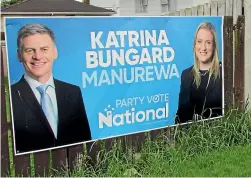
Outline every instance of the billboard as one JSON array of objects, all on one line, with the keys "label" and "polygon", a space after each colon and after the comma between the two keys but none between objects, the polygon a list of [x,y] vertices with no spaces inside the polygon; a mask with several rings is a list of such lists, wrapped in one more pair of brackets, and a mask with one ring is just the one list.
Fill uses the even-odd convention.
[{"label": "billboard", "polygon": [[43,17],[5,18],[6,38],[12,118],[15,150],[16,155],[58,148],[97,140],[153,130],[191,121],[218,117],[223,115],[224,98],[223,93],[223,17],[163,17]]}]

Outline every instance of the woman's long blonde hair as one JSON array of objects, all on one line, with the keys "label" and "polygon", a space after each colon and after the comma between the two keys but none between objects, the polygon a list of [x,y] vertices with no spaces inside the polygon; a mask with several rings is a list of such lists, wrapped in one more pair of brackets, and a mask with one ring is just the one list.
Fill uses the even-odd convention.
[{"label": "woman's long blonde hair", "polygon": [[219,60],[218,52],[217,37],[215,27],[209,22],[202,22],[198,27],[195,33],[194,42],[193,52],[194,54],[194,63],[193,70],[194,80],[198,89],[199,86],[201,81],[201,79],[199,71],[199,62],[195,52],[195,48],[198,31],[201,29],[205,29],[209,31],[213,36],[213,55],[212,60],[209,71],[209,80],[213,74],[214,76],[214,78],[220,77],[220,72],[219,65],[220,67]]}]

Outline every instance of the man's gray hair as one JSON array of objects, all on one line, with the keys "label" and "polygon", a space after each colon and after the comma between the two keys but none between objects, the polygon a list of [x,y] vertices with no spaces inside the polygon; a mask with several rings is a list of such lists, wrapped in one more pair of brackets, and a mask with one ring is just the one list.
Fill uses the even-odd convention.
[{"label": "man's gray hair", "polygon": [[47,27],[45,25],[39,24],[28,24],[24,25],[18,32],[17,45],[19,51],[22,50],[23,46],[22,41],[25,37],[27,37],[31,35],[40,34],[48,34],[54,43],[55,43],[55,36],[52,30],[51,30]]}]

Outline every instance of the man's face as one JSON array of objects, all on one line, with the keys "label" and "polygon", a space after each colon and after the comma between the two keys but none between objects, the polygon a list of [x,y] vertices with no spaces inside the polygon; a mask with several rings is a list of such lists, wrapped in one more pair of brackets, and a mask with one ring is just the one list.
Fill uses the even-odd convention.
[{"label": "man's face", "polygon": [[19,53],[19,60],[24,63],[23,64],[27,75],[36,80],[42,83],[45,83],[50,77],[52,73],[52,68],[54,60],[57,58],[57,50],[54,43],[53,42],[49,35],[45,34],[36,34],[29,36],[25,37],[22,41],[23,47]]},{"label": "man's face", "polygon": [[211,32],[205,29],[200,29],[197,34],[195,46],[195,52],[198,59],[200,63],[206,63],[211,62],[214,50],[213,40],[213,36]]}]

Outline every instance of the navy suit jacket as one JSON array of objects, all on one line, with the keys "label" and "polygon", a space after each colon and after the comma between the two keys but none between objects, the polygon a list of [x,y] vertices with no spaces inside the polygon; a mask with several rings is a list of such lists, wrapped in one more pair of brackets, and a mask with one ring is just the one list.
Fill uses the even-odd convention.
[{"label": "navy suit jacket", "polygon": [[91,140],[91,134],[89,125],[82,97],[80,87],[70,84],[54,79],[55,89],[57,101],[58,111],[58,135],[56,140],[54,136],[52,130],[40,105],[26,80],[22,77],[20,81],[15,84],[11,86],[11,90],[12,104],[15,136],[16,150],[17,153],[32,151],[43,149],[70,144]]},{"label": "navy suit jacket", "polygon": [[192,70],[193,66],[190,67],[186,69],[182,72],[181,79],[178,108],[177,112],[177,116],[175,120],[175,123],[184,123],[190,121],[194,119],[195,114],[199,115],[206,119],[210,117],[222,116],[222,68],[220,64],[220,78],[214,79],[214,76],[212,76],[209,82],[208,89],[207,87],[205,98],[205,105],[204,112],[201,116],[201,113],[197,113],[196,111],[196,107],[199,108],[204,106],[196,106],[192,103],[190,98],[192,86],[194,81],[193,72]]}]

